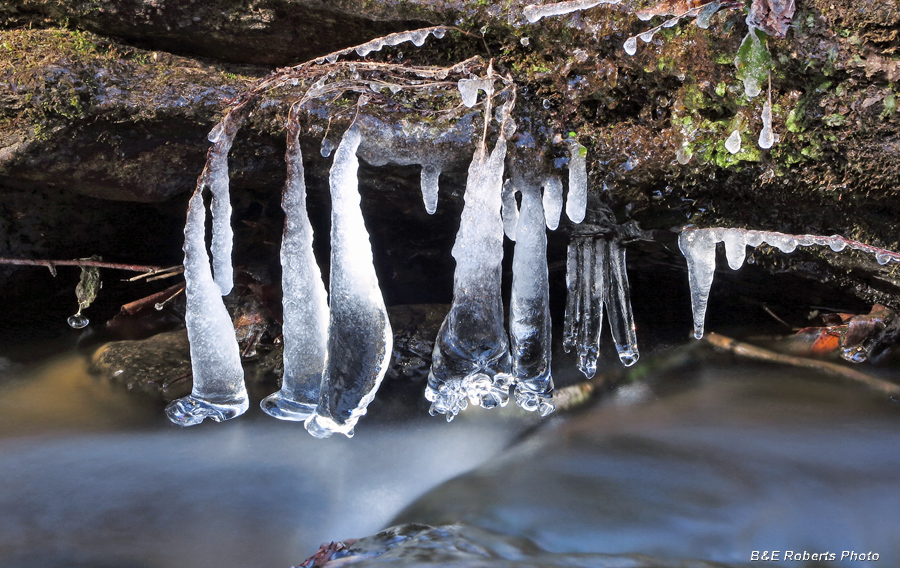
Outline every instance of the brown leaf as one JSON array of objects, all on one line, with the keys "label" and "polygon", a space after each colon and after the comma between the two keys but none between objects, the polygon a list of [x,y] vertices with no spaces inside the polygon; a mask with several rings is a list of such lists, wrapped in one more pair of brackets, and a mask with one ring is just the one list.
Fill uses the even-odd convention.
[{"label": "brown leaf", "polygon": [[785,37],[789,26],[795,11],[795,0],[753,0],[747,20],[748,25],[755,26],[763,30],[766,34],[776,37]]}]

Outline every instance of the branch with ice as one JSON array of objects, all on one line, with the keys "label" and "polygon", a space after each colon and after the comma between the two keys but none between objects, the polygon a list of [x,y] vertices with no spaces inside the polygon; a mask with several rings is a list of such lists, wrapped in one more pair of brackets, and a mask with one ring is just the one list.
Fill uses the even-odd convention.
[{"label": "branch with ice", "polygon": [[637,38],[648,44],[660,29],[674,27],[684,18],[694,18],[698,27],[705,30],[709,27],[712,16],[719,10],[725,8],[733,8],[742,6],[744,2],[737,2],[733,0],[715,0],[699,5],[694,2],[674,2],[670,0],[665,0],[656,6],[635,12],[639,19],[646,21],[656,16],[672,16],[662,23],[635,36],[631,36],[625,41],[623,48],[628,55],[634,55],[637,50]]},{"label": "branch with ice", "polygon": [[622,0],[570,0],[551,4],[537,5],[529,5],[524,8],[523,13],[529,23],[534,23],[545,17],[564,15],[577,11],[584,10],[603,4],[617,4]]},{"label": "branch with ice", "polygon": [[291,112],[287,124],[287,149],[286,153],[287,175],[282,200],[282,207],[286,215],[280,256],[282,268],[283,310],[283,377],[281,389],[261,401],[261,408],[271,416],[285,420],[303,421],[313,414],[319,401],[321,381],[326,362],[329,315],[328,301],[322,277],[313,252],[313,232],[307,212],[303,160],[299,139],[300,127],[295,112]]},{"label": "branch with ice", "polygon": [[876,261],[882,266],[890,262],[900,262],[900,254],[839,236],[795,235],[782,233],[734,228],[709,228],[701,229],[689,228],[681,231],[678,241],[679,247],[687,262],[694,326],[694,337],[700,339],[704,333],[704,325],[710,291],[716,266],[716,244],[723,241],[729,267],[734,271],[742,267],[746,254],[746,246],[756,247],[765,243],[785,253],[791,253],[799,246],[829,246],[833,251],[838,252],[847,248],[874,255]]},{"label": "branch with ice", "polygon": [[564,329],[563,347],[568,353],[574,348],[578,357],[577,366],[588,379],[594,376],[598,360],[603,313],[605,309],[612,336],[621,362],[628,367],[635,364],[639,358],[636,336],[636,330],[630,302],[630,291],[625,262],[626,250],[616,237],[585,235],[574,235],[569,245],[567,263],[567,285],[568,291]]}]

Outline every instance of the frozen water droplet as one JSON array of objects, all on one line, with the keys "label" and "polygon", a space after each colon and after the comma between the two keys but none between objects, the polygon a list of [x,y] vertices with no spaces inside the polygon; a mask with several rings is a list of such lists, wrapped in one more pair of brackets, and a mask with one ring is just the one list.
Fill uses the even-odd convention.
[{"label": "frozen water droplet", "polygon": [[208,137],[208,141],[212,143],[218,142],[222,137],[224,133],[224,121],[219,123],[209,132]]},{"label": "frozen water droplet", "polygon": [[542,104],[543,108],[545,109],[549,109],[551,105],[550,101],[547,99],[543,99]]},{"label": "frozen water droplet", "polygon": [[735,154],[740,151],[741,147],[741,138],[739,130],[735,129],[728,138],[725,143],[725,147],[731,154]]},{"label": "frozen water droplet", "polygon": [[85,327],[89,324],[89,319],[82,315],[80,312],[70,317],[66,320],[69,326],[75,329],[81,329]]},{"label": "frozen water droplet", "polygon": [[875,256],[876,260],[879,265],[886,265],[891,259],[890,253],[882,252],[878,252]]},{"label": "frozen water droplet", "polygon": [[739,229],[726,229],[721,232],[721,238],[724,242],[725,246],[726,256],[729,266],[733,270],[738,270],[742,266],[746,256],[746,236],[745,232]]},{"label": "frozen water droplet", "polygon": [[624,349],[619,351],[618,355],[622,364],[627,367],[635,364],[639,359],[639,352],[635,350],[628,349]]},{"label": "frozen water droplet", "polygon": [[652,40],[656,32],[656,29],[652,29],[637,35],[643,42],[648,43]]},{"label": "frozen water droplet", "polygon": [[327,55],[325,59],[330,63],[334,63],[336,62],[338,58],[338,54],[337,53],[333,53],[328,55]]},{"label": "frozen water droplet", "polygon": [[414,45],[418,47],[422,46],[425,42],[429,34],[427,30],[423,31],[416,31],[411,34],[411,40]]},{"label": "frozen water droplet", "polygon": [[486,35],[488,31],[488,26],[486,25],[480,29],[480,33],[483,35]]},{"label": "frozen water droplet", "polygon": [[397,60],[401,60],[404,58],[404,54],[402,51],[398,51],[396,57]]},{"label": "frozen water droplet", "polygon": [[520,43],[523,47],[527,47],[530,43],[530,39],[527,37],[523,37],[520,39]]},{"label": "frozen water droplet", "polygon": [[321,65],[325,63],[325,58],[321,57],[315,59],[315,63],[319,65]]},{"label": "frozen water droplet", "polygon": [[677,149],[676,155],[676,159],[678,163],[684,165],[688,163],[692,157],[692,153],[689,148],[685,144]]},{"label": "frozen water droplet", "polygon": [[633,36],[628,38],[625,42],[623,47],[625,52],[629,55],[633,56],[636,52],[637,48],[637,38]]},{"label": "frozen water droplet", "polygon": [[774,139],[772,127],[772,114],[771,103],[767,101],[763,106],[762,117],[763,126],[759,138],[759,146],[764,149],[771,148],[774,143]]},{"label": "frozen water droplet", "polygon": [[323,138],[321,145],[321,149],[320,152],[323,157],[329,157],[333,151],[335,147],[335,143],[327,138]]},{"label": "frozen water droplet", "polygon": [[662,25],[662,27],[666,28],[670,28],[675,26],[676,25],[677,25],[681,18],[680,16],[676,16],[672,18],[669,18],[671,19],[665,21]]},{"label": "frozen water droplet", "polygon": [[446,28],[440,27],[433,29],[432,34],[433,36],[438,39],[442,39],[445,35],[446,31]]},{"label": "frozen water droplet", "polygon": [[154,308],[158,311],[160,311],[164,309],[165,304],[163,303],[156,303],[154,306]]}]

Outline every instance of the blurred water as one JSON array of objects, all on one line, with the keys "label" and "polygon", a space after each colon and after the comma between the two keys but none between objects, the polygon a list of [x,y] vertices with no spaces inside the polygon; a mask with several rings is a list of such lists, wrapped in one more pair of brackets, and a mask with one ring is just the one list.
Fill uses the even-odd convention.
[{"label": "blurred water", "polygon": [[80,357],[70,357],[49,363],[23,377],[4,377],[0,386],[0,565],[6,568],[205,567],[287,567],[301,562],[324,541],[371,534],[385,527],[389,519],[421,493],[495,456],[523,426],[494,418],[487,425],[477,418],[450,424],[424,416],[422,421],[391,424],[363,419],[352,441],[339,436],[326,441],[312,439],[299,424],[280,422],[255,411],[231,422],[181,429],[170,424],[158,408],[140,403],[121,389],[111,387],[88,375]]}]

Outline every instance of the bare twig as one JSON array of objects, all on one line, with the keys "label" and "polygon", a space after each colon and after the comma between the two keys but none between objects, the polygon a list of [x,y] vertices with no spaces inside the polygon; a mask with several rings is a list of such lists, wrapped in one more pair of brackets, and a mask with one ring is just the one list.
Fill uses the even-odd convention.
[{"label": "bare twig", "polygon": [[185,287],[185,283],[180,283],[146,297],[128,303],[121,306],[121,313],[132,315],[150,306],[155,306],[159,304],[164,304],[183,291]]},{"label": "bare twig", "polygon": [[172,277],[184,272],[184,268],[183,265],[175,265],[136,276],[127,280],[130,281],[135,281],[145,279],[149,282],[152,281]]},{"label": "bare twig", "polygon": [[42,266],[48,268],[53,275],[56,276],[56,266],[63,266],[94,267],[146,273],[152,274],[163,270],[163,267],[155,266],[117,263],[88,259],[58,260],[49,260],[19,259],[0,257],[0,264],[30,266]]},{"label": "bare twig", "polygon": [[900,386],[847,367],[830,362],[791,356],[778,353],[749,344],[738,341],[716,333],[707,333],[702,339],[714,346],[744,357],[776,363],[818,370],[841,378],[861,384],[873,390],[889,396],[900,396]]}]

